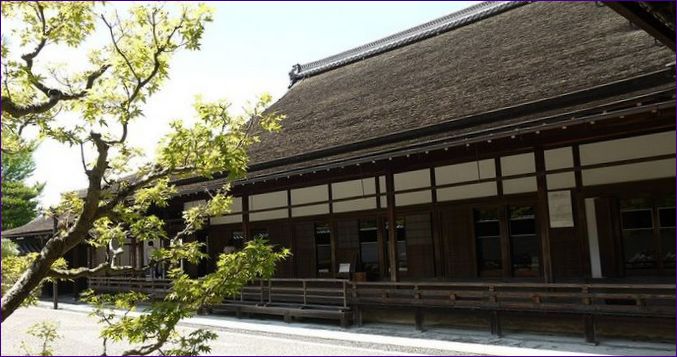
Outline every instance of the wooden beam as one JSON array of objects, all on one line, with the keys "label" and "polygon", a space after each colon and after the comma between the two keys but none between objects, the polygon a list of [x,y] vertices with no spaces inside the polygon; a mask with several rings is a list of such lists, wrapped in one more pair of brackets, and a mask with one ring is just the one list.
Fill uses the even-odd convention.
[{"label": "wooden beam", "polygon": [[537,206],[538,227],[541,245],[541,249],[544,283],[553,283],[553,276],[549,229],[549,218],[548,195],[546,181],[544,151],[542,146],[535,149],[535,164],[537,173],[537,195],[538,199]]},{"label": "wooden beam", "polygon": [[[612,9],[635,25],[643,30],[669,48],[674,52],[676,48],[675,41],[675,31],[669,27],[636,2],[626,2],[612,1],[603,3]],[[672,17],[672,21],[674,21],[674,2],[670,1],[664,3],[672,7],[672,14],[667,16]]]},{"label": "wooden beam", "polygon": [[242,227],[244,239],[245,241],[249,240],[250,236],[249,207],[249,195],[245,194],[244,193],[241,197],[242,201]]},{"label": "wooden beam", "polygon": [[394,182],[394,177],[392,172],[388,172],[385,177],[386,184],[387,202],[388,237],[388,255],[389,259],[390,281],[398,281],[398,265],[397,242],[396,220],[395,205]]}]

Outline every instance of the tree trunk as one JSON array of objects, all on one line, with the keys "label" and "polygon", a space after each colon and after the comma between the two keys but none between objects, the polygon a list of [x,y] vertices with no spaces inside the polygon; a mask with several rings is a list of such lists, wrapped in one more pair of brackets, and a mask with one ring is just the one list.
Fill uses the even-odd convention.
[{"label": "tree trunk", "polygon": [[108,165],[107,159],[109,146],[101,138],[101,134],[91,133],[90,136],[96,145],[98,154],[95,166],[87,172],[89,182],[82,212],[76,223],[65,236],[59,236],[59,232],[55,232],[56,235],[49,239],[36,259],[22,276],[2,298],[2,322],[15,311],[48,274],[54,262],[85,239],[95,220],[101,217],[106,211],[99,209],[101,193],[101,183],[103,175]]},{"label": "tree trunk", "polygon": [[40,254],[23,275],[2,298],[2,322],[14,312],[39,284],[46,276],[55,260],[62,256],[63,242],[60,238],[52,238],[47,243]]}]

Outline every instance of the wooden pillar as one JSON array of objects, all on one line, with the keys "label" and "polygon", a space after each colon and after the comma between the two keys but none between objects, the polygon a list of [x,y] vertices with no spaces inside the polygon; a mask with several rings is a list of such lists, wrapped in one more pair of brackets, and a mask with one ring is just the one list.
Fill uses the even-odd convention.
[{"label": "wooden pillar", "polygon": [[58,309],[58,280],[54,280],[52,283],[53,303],[53,309]]},{"label": "wooden pillar", "polygon": [[387,199],[387,218],[389,223],[388,226],[388,255],[389,259],[390,281],[398,281],[398,265],[396,219],[395,206],[394,181],[393,173],[389,172],[385,175]]},{"label": "wooden pillar", "polygon": [[585,340],[587,343],[591,343],[597,345],[598,343],[596,337],[595,319],[593,315],[588,314],[584,316],[584,328]]},{"label": "wooden pillar", "polygon": [[537,194],[538,200],[537,207],[538,227],[541,244],[541,250],[543,269],[543,276],[545,284],[554,282],[553,277],[549,230],[549,216],[548,195],[546,182],[545,167],[544,151],[542,147],[537,147],[535,151],[535,166],[537,174]]},{"label": "wooden pillar", "polygon": [[[508,278],[512,277],[512,264],[510,242],[510,234],[508,225],[504,223],[500,223],[500,238],[502,270],[501,274],[503,278]],[[497,194],[499,198],[503,199],[503,188],[502,169],[500,157],[495,157],[494,162],[496,170],[497,188]],[[508,208],[504,206],[500,208],[498,213],[500,222],[507,222],[509,221],[507,217],[508,213]]]},{"label": "wooden pillar", "polygon": [[138,250],[137,245],[141,243],[142,245],[142,242],[138,241],[135,237],[131,237],[129,246],[130,262],[127,263],[134,268],[138,268],[137,263],[138,261],[137,256],[137,252]]},{"label": "wooden pillar", "polygon": [[[384,254],[385,248],[384,244],[385,240],[382,227],[383,227],[383,218],[379,213],[376,218],[377,232],[378,257],[379,261],[379,276],[382,278],[386,277],[386,266],[385,268],[386,255]],[[374,177],[375,183],[375,190],[377,194],[376,199],[376,204],[378,212],[382,209],[381,200],[381,192],[385,187],[381,188],[379,176]]]},{"label": "wooden pillar", "polygon": [[583,186],[581,166],[580,155],[580,149],[579,145],[573,145],[572,149],[575,180],[575,188],[573,198],[575,224],[575,233],[580,245],[580,260],[581,266],[580,271],[581,275],[587,278],[592,278],[590,253],[589,248],[589,244],[587,232],[587,222],[585,206],[585,197],[582,191]]},{"label": "wooden pillar", "polygon": [[[53,309],[58,309],[58,280],[55,279],[52,283],[53,306]],[[56,233],[58,228],[58,219],[56,218],[56,214],[54,214],[53,217],[53,226],[52,233],[53,237]]]},{"label": "wooden pillar", "polygon": [[147,243],[143,241],[139,241],[136,247],[137,266],[138,270],[143,268],[145,263],[144,258],[144,244],[148,244]]},{"label": "wooden pillar", "polygon": [[444,267],[445,265],[444,256],[442,253],[444,249],[443,244],[442,232],[440,214],[437,203],[436,177],[434,167],[430,167],[430,172],[431,188],[432,198],[431,223],[431,229],[433,248],[434,266],[434,277],[443,277],[445,271]]},{"label": "wooden pillar", "polygon": [[337,245],[336,242],[337,238],[336,236],[337,228],[333,212],[333,198],[332,187],[331,183],[327,184],[329,212],[329,219],[328,223],[330,230],[330,251],[331,267],[330,272],[334,278],[336,278],[338,271],[336,256],[336,249]]},{"label": "wooden pillar", "polygon": [[496,310],[490,312],[490,330],[491,334],[496,336],[498,337],[502,337],[502,332],[499,312]]},{"label": "wooden pillar", "polygon": [[249,233],[250,228],[249,219],[249,195],[245,194],[243,194],[241,200],[242,198],[242,227],[244,239],[245,241],[249,240],[250,236],[250,231]]},{"label": "wooden pillar", "polygon": [[415,326],[417,331],[425,331],[424,324],[424,313],[422,309],[420,308],[416,308],[415,313]]},{"label": "wooden pillar", "polygon": [[296,232],[294,223],[293,219],[291,203],[291,190],[287,189],[287,212],[288,216],[287,223],[287,230],[289,237],[290,249],[292,254],[287,258],[289,260],[289,264],[291,264],[291,273],[293,278],[297,278],[299,275],[298,269],[297,258],[295,254],[297,251],[296,236]]}]

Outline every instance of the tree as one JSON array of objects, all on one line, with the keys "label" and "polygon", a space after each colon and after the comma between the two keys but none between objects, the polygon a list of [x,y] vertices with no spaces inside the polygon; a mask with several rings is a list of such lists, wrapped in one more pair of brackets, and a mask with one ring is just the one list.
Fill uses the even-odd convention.
[{"label": "tree", "polygon": [[[153,159],[127,142],[128,133],[139,120],[150,120],[143,117],[144,102],[159,90],[169,75],[171,57],[179,50],[198,51],[206,23],[212,20],[212,9],[202,4],[169,9],[155,3],[133,6],[126,15],[105,10],[101,4],[89,2],[8,2],[2,1],[3,18],[18,20],[17,26],[7,26],[9,34],[2,33],[2,150],[15,153],[25,147],[27,127],[37,131],[41,137],[80,149],[82,168],[88,183],[86,190],[64,194],[59,204],[48,211],[60,222],[57,230],[24,272],[2,296],[2,320],[7,319],[45,278],[71,279],[102,274],[125,274],[137,272],[139,268],[114,266],[114,258],[122,252],[112,246],[131,238],[138,240],[169,239],[169,246],[155,251],[147,269],[158,264],[169,265],[173,291],[163,300],[153,303],[148,313],[134,318],[126,316],[121,324],[105,321],[104,338],[123,339],[142,345],[127,353],[144,355],[159,351],[166,342],[174,340],[179,346],[213,337],[208,332],[176,339],[175,327],[179,320],[193,314],[204,304],[217,301],[252,279],[270,277],[277,261],[289,254],[287,250],[276,250],[260,240],[251,241],[240,253],[220,256],[215,273],[198,279],[190,279],[179,267],[182,260],[196,262],[204,258],[198,242],[185,242],[187,237],[203,227],[208,217],[227,213],[231,202],[228,185],[210,194],[210,200],[183,213],[185,228],[169,238],[162,220],[150,212],[153,207],[165,207],[175,190],[171,180],[197,176],[209,178],[219,175],[233,180],[243,176],[248,165],[247,150],[259,138],[254,134],[261,130],[278,130],[283,116],[265,110],[272,99],[264,94],[237,116],[229,112],[229,103],[222,101],[209,103],[198,99],[195,104],[197,122],[190,127],[177,120],[171,123],[169,132],[159,144]],[[46,46],[68,46],[85,51],[83,43],[98,29],[106,34],[108,43],[87,53],[91,69],[83,73],[63,73],[50,63],[38,63]],[[96,267],[70,269],[53,266],[64,254],[83,242],[108,251],[108,260]],[[107,301],[124,307],[144,299],[118,296]],[[170,351],[184,353],[196,352],[179,348]],[[97,303],[95,295],[87,295],[90,302]]]},{"label": "tree", "polygon": [[25,224],[37,216],[37,198],[40,194],[45,184],[35,184],[29,187],[24,181],[31,176],[36,168],[32,156],[35,147],[28,147],[30,148],[13,153],[8,153],[2,152],[2,230],[11,229]]}]

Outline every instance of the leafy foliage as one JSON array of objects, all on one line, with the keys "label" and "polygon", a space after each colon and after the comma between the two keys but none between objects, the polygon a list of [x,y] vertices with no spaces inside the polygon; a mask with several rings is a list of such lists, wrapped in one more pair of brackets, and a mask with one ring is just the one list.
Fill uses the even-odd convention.
[{"label": "leafy foliage", "polygon": [[[2,239],[2,265],[1,286],[3,297],[8,289],[12,287],[21,276],[28,268],[38,255],[38,253],[31,253],[24,255],[19,255],[15,244],[7,239]],[[42,284],[40,284],[32,290],[32,291],[22,303],[23,307],[36,304]],[[65,259],[59,258],[52,266],[57,269],[67,269],[67,263]],[[53,280],[49,278],[44,281],[50,281]]]},{"label": "leafy foliage", "polygon": [[8,239],[2,238],[1,241],[2,246],[1,244],[2,259],[12,256],[17,256],[19,253],[18,247],[15,243]]},{"label": "leafy foliage", "polygon": [[35,164],[32,157],[34,147],[30,147],[12,154],[2,153],[2,231],[17,227],[27,223],[37,216],[37,198],[40,194],[45,184],[35,184],[31,186],[27,185],[24,181],[32,175],[35,169]]},{"label": "leafy foliage", "polygon": [[[194,106],[198,121],[190,126],[178,120],[171,123],[169,133],[160,141],[153,159],[126,141],[137,120],[144,120],[144,104],[169,79],[171,57],[180,50],[199,51],[206,24],[212,21],[212,10],[204,4],[173,7],[153,2],[130,6],[126,15],[107,10],[98,2],[3,2],[2,67],[2,152],[14,155],[29,143],[23,129],[32,128],[41,137],[80,148],[83,173],[89,182],[86,190],[63,194],[60,203],[48,211],[60,224],[39,255],[9,258],[17,260],[3,265],[2,320],[8,317],[46,279],[53,277],[65,279],[103,274],[138,273],[161,265],[167,268],[172,283],[170,293],[158,302],[138,293],[99,296],[91,292],[82,297],[95,307],[95,315],[104,326],[101,333],[104,349],[108,340],[125,341],[139,346],[126,354],[143,355],[158,352],[169,354],[197,354],[209,351],[207,343],[216,336],[212,333],[199,330],[185,336],[176,334],[176,325],[182,319],[193,315],[201,308],[236,293],[248,281],[271,276],[278,261],[289,254],[288,249],[276,250],[260,239],[252,241],[242,251],[220,256],[215,273],[197,279],[191,278],[180,269],[181,261],[196,263],[205,258],[202,244],[188,239],[208,222],[208,218],[230,212],[229,184],[209,194],[208,201],[183,212],[184,228],[174,235],[168,234],[161,219],[153,213],[157,207],[166,207],[175,191],[174,180],[194,176],[240,178],[247,172],[249,147],[258,141],[258,132],[279,130],[283,116],[266,109],[273,99],[264,93],[238,114],[231,113],[227,101],[206,102],[198,97]],[[38,61],[45,46],[65,46],[80,50],[89,62],[89,69],[81,73],[65,73],[54,62]],[[138,242],[164,240],[165,244],[154,250],[149,265],[144,267],[115,266],[115,260],[132,238]],[[96,267],[68,269],[59,258],[81,242],[106,251],[106,260]],[[95,31],[102,31],[108,39],[105,45],[96,47],[86,53],[83,44]],[[132,313],[140,304],[149,306],[140,313]]]},{"label": "leafy foliage", "polygon": [[[157,351],[167,355],[193,355],[210,352],[207,342],[217,337],[213,333],[202,330],[195,331],[186,336],[180,336],[175,327],[181,319],[193,316],[203,307],[221,302],[225,297],[237,294],[245,284],[256,279],[270,278],[273,274],[277,263],[290,253],[286,248],[276,252],[265,240],[257,239],[249,241],[242,251],[220,255],[216,271],[205,276],[195,279],[189,277],[179,268],[180,260],[188,255],[172,254],[175,249],[165,249],[153,258],[168,260],[174,268],[170,273],[172,284],[169,292],[162,301],[150,301],[149,296],[136,292],[98,295],[89,290],[82,295],[83,300],[94,306],[94,310],[91,315],[97,317],[100,323],[104,325],[101,334],[105,353],[107,341],[125,341],[131,344],[141,344],[141,346],[125,352],[125,355],[134,354],[144,355]],[[131,315],[142,304],[147,304],[151,305],[141,314]],[[162,351],[163,344],[168,344],[170,348]]]},{"label": "leafy foliage", "polygon": [[26,332],[28,334],[40,339],[41,343],[41,350],[37,352],[33,351],[24,341],[20,344],[28,356],[52,356],[53,354],[52,344],[61,337],[58,333],[58,324],[50,321],[42,321],[44,322],[37,323],[31,326]]}]

